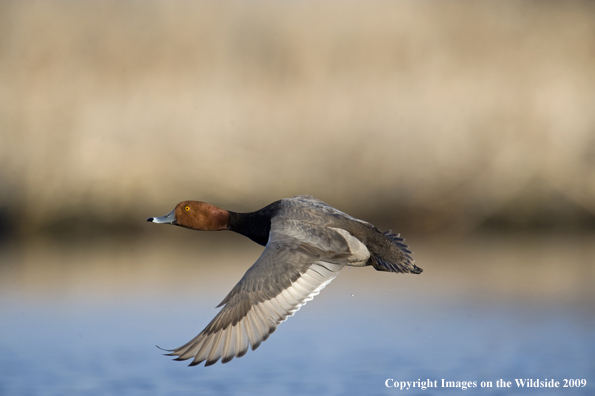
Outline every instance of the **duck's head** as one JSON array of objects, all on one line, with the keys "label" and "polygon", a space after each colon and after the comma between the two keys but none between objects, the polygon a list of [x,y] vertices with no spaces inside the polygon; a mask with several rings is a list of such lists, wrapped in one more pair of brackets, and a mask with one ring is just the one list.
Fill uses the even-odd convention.
[{"label": "duck's head", "polygon": [[196,201],[183,201],[176,205],[176,207],[169,214],[159,217],[151,217],[146,220],[149,222],[177,225],[183,227],[198,230],[204,230],[211,231],[227,229],[229,218],[229,212],[204,202]]}]

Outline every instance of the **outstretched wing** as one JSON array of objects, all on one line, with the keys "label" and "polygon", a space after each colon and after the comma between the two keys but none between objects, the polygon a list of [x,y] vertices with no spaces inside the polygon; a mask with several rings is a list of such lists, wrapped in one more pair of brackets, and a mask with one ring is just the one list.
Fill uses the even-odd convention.
[{"label": "outstretched wing", "polygon": [[253,351],[274,332],[279,324],[291,316],[315,296],[330,282],[334,279],[342,267],[350,263],[365,261],[369,258],[369,253],[364,245],[344,230],[323,227],[287,219],[273,219],[269,240],[265,249],[259,258],[227,296],[220,305],[224,307],[204,330],[193,339],[184,345],[171,351],[170,356],[178,356],[176,360],[184,360],[192,358],[191,366],[205,362],[206,367],[220,360],[224,363],[245,354],[250,345]]}]

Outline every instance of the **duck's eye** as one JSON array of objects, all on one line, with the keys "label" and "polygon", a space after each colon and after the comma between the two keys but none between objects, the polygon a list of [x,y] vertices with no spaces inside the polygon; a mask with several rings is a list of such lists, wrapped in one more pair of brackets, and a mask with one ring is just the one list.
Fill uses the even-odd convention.
[{"label": "duck's eye", "polygon": [[187,213],[190,209],[190,207],[189,206],[185,206],[184,209]]}]

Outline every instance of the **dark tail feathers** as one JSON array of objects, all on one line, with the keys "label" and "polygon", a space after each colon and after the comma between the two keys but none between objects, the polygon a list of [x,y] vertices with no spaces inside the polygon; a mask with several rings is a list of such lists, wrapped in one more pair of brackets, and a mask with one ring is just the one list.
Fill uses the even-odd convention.
[{"label": "dark tail feathers", "polygon": [[403,259],[396,263],[387,261],[379,257],[373,257],[373,265],[376,270],[383,271],[387,271],[399,273],[407,273],[420,274],[424,270],[421,268],[416,266],[411,256],[413,254],[409,248],[404,242],[404,239],[400,237],[400,234],[392,234],[390,230],[383,234],[392,241],[397,246],[404,256]]}]

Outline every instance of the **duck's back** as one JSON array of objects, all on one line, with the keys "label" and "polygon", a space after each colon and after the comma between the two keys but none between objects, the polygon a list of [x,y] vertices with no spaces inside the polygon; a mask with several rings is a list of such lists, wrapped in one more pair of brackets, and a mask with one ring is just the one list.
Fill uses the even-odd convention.
[{"label": "duck's back", "polygon": [[288,198],[277,201],[278,205],[278,210],[277,217],[283,217],[308,222],[314,224],[342,228],[342,225],[347,225],[352,222],[366,225],[373,228],[371,224],[353,217],[341,211],[310,195],[300,195],[292,198]]},{"label": "duck's back", "polygon": [[353,217],[331,206],[320,200],[308,195],[301,195],[294,197],[277,201],[277,210],[275,217],[301,221],[322,226],[342,229],[350,233],[367,247],[370,253],[370,258],[365,265],[373,265],[378,271],[402,272],[421,273],[421,269],[415,265],[411,256],[411,252],[398,235],[382,232],[372,224]]}]

